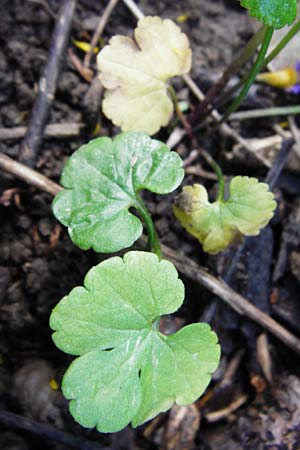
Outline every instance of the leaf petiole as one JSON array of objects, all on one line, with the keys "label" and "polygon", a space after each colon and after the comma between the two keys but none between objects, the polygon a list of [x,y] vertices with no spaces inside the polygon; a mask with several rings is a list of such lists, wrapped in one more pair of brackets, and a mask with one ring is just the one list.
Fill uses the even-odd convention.
[{"label": "leaf petiole", "polygon": [[210,165],[214,171],[217,177],[218,181],[218,190],[219,188],[218,194],[217,201],[224,201],[225,199],[225,182],[223,173],[221,167],[216,162],[210,155],[209,153],[205,151],[204,157],[205,159]]},{"label": "leaf petiole", "polygon": [[159,238],[154,224],[151,216],[149,212],[142,201],[140,197],[137,198],[138,202],[135,206],[145,224],[147,230],[148,238],[148,245],[149,251],[151,251],[156,254],[159,258],[160,260],[162,257],[162,253]]},{"label": "leaf petiole", "polygon": [[300,29],[300,20],[298,20],[289,30],[279,43],[276,46],[265,59],[263,63],[263,67],[264,67],[270,63],[286,46],[291,40],[298,32]]},{"label": "leaf petiole", "polygon": [[229,107],[224,114],[222,118],[221,122],[224,122],[240,105],[246,96],[250,88],[261,68],[264,62],[264,59],[268,49],[274,31],[274,27],[267,27],[262,45],[257,58],[249,74],[241,91],[237,97]]}]

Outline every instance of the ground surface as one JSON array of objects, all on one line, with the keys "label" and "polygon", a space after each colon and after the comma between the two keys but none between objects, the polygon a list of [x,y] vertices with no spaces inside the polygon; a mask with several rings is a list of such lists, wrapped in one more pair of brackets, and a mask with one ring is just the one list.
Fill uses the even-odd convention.
[{"label": "ground surface", "polygon": [[[56,387],[71,359],[56,349],[52,342],[48,322],[51,309],[73,287],[81,283],[85,273],[101,258],[92,252],[82,252],[74,246],[51,212],[51,197],[2,172],[0,178],[0,387],[0,408],[20,414],[74,435],[92,439],[115,450],[123,448],[151,448],[215,450],[256,449],[299,449],[300,396],[299,357],[271,337],[269,343],[273,380],[266,380],[266,359],[257,354],[257,338],[263,331],[219,304],[212,324],[220,336],[224,357],[213,388],[197,405],[180,412],[176,410],[135,431],[128,429],[111,436],[100,436],[75,424],[69,414],[66,402]],[[279,208],[272,223],[257,240],[250,240],[235,272],[234,287],[299,336],[300,326],[299,286],[300,278],[300,193],[296,160],[292,166],[293,172],[285,171],[276,190]],[[53,18],[42,2],[2,0],[0,22],[0,129],[26,125],[35,99],[38,79],[47,58],[47,52],[54,22]],[[240,46],[251,34],[253,24],[235,1],[183,0],[179,2],[142,0],[139,4],[146,14],[156,14],[175,20],[184,15],[186,20],[180,25],[190,38],[194,57],[192,76],[204,90],[230,61]],[[91,101],[90,84],[81,77],[68,55],[48,123],[81,122],[101,125],[100,135],[114,135],[117,131],[99,112],[98,100]],[[206,257],[194,239],[188,237],[173,218],[171,207],[172,195],[159,201],[149,194],[146,198],[163,242],[179,252],[186,254],[222,275],[228,260],[228,254],[217,257]],[[227,174],[246,174],[264,177],[267,169],[260,162],[243,153],[229,154],[235,143],[218,135],[210,136],[203,130],[198,137],[202,145],[222,163]],[[69,139],[44,139],[36,169],[57,182],[66,157],[92,136],[89,130]],[[89,40],[106,3],[102,1],[79,0],[72,29],[72,39]],[[68,448],[64,445],[0,425],[0,449],[7,450]],[[213,299],[207,291],[186,279],[187,299],[176,320],[181,324],[193,321],[200,316]],[[130,34],[136,20],[120,1],[105,29],[103,37],[105,41],[113,34]],[[272,134],[272,122],[257,122],[253,125],[236,125],[237,130],[247,137],[258,138]],[[285,94],[265,90],[249,98],[247,103],[267,105],[280,101],[286,104],[289,100]],[[20,140],[0,141],[0,150],[17,160]],[[180,80],[174,83],[182,97],[193,104],[197,102]],[[187,175],[185,183],[202,182],[213,192],[214,183],[198,175]],[[187,138],[177,147],[182,156],[186,158],[192,148]],[[50,0],[45,3],[56,14],[60,1]],[[216,423],[212,414],[225,408],[225,412]],[[83,54],[70,43],[73,52],[82,60]],[[168,139],[169,129],[159,134],[162,139]],[[236,402],[240,407],[226,408]],[[228,383],[221,383],[226,373]],[[176,322],[164,326],[176,327]]]}]

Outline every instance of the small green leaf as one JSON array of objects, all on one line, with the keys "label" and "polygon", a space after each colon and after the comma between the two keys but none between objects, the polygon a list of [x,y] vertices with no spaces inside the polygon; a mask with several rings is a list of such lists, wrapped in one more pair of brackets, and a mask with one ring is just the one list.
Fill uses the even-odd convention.
[{"label": "small green leaf", "polygon": [[56,306],[51,314],[50,325],[54,332],[53,339],[56,345],[65,352],[81,356],[73,361],[63,379],[62,387],[64,395],[71,400],[70,410],[75,420],[85,427],[96,427],[101,432],[117,432],[131,422],[134,426],[138,426],[163,411],[167,410],[175,402],[181,405],[192,403],[204,392],[211,378],[211,374],[217,367],[220,355],[220,348],[217,342],[217,338],[208,325],[199,323],[186,326],[171,336],[162,335],[158,329],[160,316],[174,312],[181,306],[184,296],[184,287],[173,264],[165,260],[160,261],[156,255],[143,252],[128,252],[123,259],[116,257],[106,260],[90,270],[86,276],[83,287],[77,287]]},{"label": "small green leaf", "polygon": [[266,25],[270,26],[276,29],[282,28],[286,25],[289,25],[295,20],[297,12],[297,0],[241,0],[241,5],[246,8],[250,9],[250,14],[258,19]]},{"label": "small green leaf", "polygon": [[192,235],[197,238],[203,246],[204,251],[214,254],[224,250],[231,243],[243,235],[255,235],[259,234],[260,229],[266,225],[272,217],[276,206],[274,199],[274,195],[268,191],[268,185],[264,183],[259,183],[256,178],[250,178],[246,176],[237,176],[232,179],[229,188],[229,199],[225,201],[221,199],[212,203],[209,202],[207,192],[203,186],[196,184],[193,186],[186,186],[176,200],[174,208],[174,213],[184,228]]},{"label": "small green leaf", "polygon": [[65,189],[56,196],[53,203],[53,211],[58,220],[68,227],[69,234],[72,240],[79,248],[86,250],[92,247],[96,252],[110,253],[131,246],[142,233],[142,225],[140,220],[128,210],[132,207],[138,211],[142,209],[139,193],[143,188],[155,193],[165,194],[174,190],[181,182],[184,174],[180,157],[160,141],[149,138],[146,134],[130,132],[117,136],[114,140],[104,137],[93,140],[75,152],[68,161],[63,171],[61,182]]}]

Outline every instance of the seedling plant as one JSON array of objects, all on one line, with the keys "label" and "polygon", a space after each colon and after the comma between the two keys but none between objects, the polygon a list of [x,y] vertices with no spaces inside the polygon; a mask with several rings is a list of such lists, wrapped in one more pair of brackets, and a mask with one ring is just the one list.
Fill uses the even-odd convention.
[{"label": "seedling plant", "polygon": [[[116,35],[97,57],[101,81],[106,90],[102,111],[125,132],[112,139],[105,137],[92,140],[74,153],[66,163],[61,180],[64,189],[54,198],[53,211],[58,220],[68,228],[70,237],[76,246],[84,250],[92,248],[95,252],[112,253],[131,247],[142,234],[144,223],[148,236],[148,251],[128,251],[123,257],[115,256],[107,259],[91,269],[86,275],[83,286],[74,288],[53,310],[50,320],[54,342],[64,352],[77,356],[65,374],[62,384],[63,393],[70,402],[70,410],[75,420],[85,427],[96,427],[101,432],[116,432],[128,425],[138,426],[170,408],[174,402],[184,405],[194,402],[205,390],[219,362],[220,350],[216,335],[207,324],[199,323],[189,324],[168,337],[161,333],[159,326],[161,316],[176,312],[184,300],[184,287],[173,264],[163,258],[158,236],[150,214],[142,200],[141,191],[146,190],[156,194],[167,194],[178,188],[184,177],[181,158],[164,143],[149,137],[170,121],[174,107],[170,94],[169,78],[187,73],[191,66],[191,52],[187,38],[172,21],[148,16],[139,21],[133,39]],[[219,253],[243,235],[256,235],[271,219],[276,203],[266,184],[248,176],[237,176],[231,180],[227,194],[221,168],[213,161],[219,182],[219,196],[212,204],[203,185],[186,186],[175,201],[174,213],[185,229],[199,240],[208,253]],[[273,29],[291,23],[295,16],[296,1],[271,1],[245,0],[240,3],[266,24],[265,39],[260,51],[259,62],[254,65],[250,82],[260,66]]]}]

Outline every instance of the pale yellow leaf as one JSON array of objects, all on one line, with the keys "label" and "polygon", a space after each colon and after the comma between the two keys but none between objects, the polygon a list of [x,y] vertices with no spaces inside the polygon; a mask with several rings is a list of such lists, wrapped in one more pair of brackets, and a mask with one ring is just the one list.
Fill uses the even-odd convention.
[{"label": "pale yellow leaf", "polygon": [[139,21],[134,34],[135,40],[122,36],[116,36],[111,39],[109,44],[98,54],[98,66],[100,73],[100,79],[103,85],[107,89],[103,103],[103,113],[124,131],[143,131],[151,135],[158,131],[161,126],[167,125],[173,112],[173,105],[168,95],[167,88],[167,82],[171,77],[187,73],[191,66],[191,52],[186,35],[181,32],[178,26],[170,20],[163,20],[158,17],[145,17]]}]

